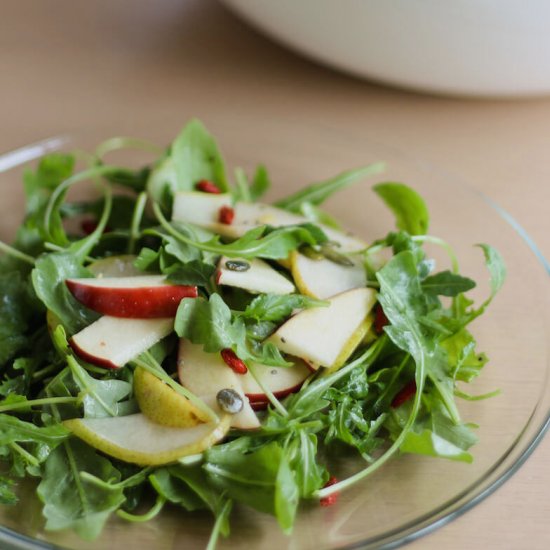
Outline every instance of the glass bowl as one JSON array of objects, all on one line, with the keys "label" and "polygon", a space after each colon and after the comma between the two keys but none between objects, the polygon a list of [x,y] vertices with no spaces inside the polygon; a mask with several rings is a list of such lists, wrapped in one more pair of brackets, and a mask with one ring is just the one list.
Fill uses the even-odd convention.
[{"label": "glass bowl", "polygon": [[[283,535],[273,518],[239,507],[233,512],[231,537],[221,540],[218,548],[291,549],[393,548],[447,523],[489,495],[518,469],[542,437],[549,422],[550,407],[549,358],[549,266],[528,236],[499,206],[470,187],[430,167],[426,167],[387,146],[366,139],[359,146],[344,135],[335,139],[306,128],[284,142],[268,135],[259,144],[256,135],[242,131],[244,122],[225,121],[216,132],[229,164],[251,168],[257,160],[268,159],[274,185],[270,199],[279,196],[300,185],[327,177],[339,171],[371,161],[384,160],[389,164],[383,179],[406,182],[422,194],[431,210],[431,233],[449,241],[458,253],[462,272],[480,282],[474,297],[480,300],[488,293],[488,280],[480,249],[472,245],[484,241],[498,248],[507,263],[508,275],[505,285],[485,315],[475,321],[472,331],[491,360],[477,380],[466,389],[474,395],[500,389],[500,395],[484,401],[458,403],[464,419],[479,424],[479,442],[473,449],[473,465],[430,458],[406,455],[395,458],[369,478],[341,495],[337,504],[326,508],[310,504],[302,505],[292,536]],[[19,506],[0,508],[0,547],[9,549],[68,548],[81,550],[125,548],[162,550],[204,548],[213,524],[210,515],[167,508],[152,522],[134,525],[113,517],[99,540],[85,542],[72,533],[45,533],[40,508],[32,482],[22,486]],[[26,147],[13,154],[0,157],[2,186],[11,188],[0,205],[0,239],[10,241],[24,211],[19,182],[23,165],[50,149],[92,148],[101,140],[88,137],[75,140],[57,139]],[[375,180],[343,191],[329,201],[326,208],[354,232],[370,241],[393,229],[393,219],[369,187]],[[345,474],[357,470],[362,464],[350,457],[338,457],[338,468]],[[240,140],[231,139],[237,130]]]}]

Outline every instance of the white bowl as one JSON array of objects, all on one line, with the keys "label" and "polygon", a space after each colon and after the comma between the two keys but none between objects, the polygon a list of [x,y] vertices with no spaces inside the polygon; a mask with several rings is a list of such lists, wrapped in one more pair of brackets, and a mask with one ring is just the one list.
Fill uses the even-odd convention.
[{"label": "white bowl", "polygon": [[309,57],[358,76],[416,90],[455,95],[490,96],[509,96],[540,95],[550,93],[550,0],[222,0],[225,4],[250,23],[272,37]]}]

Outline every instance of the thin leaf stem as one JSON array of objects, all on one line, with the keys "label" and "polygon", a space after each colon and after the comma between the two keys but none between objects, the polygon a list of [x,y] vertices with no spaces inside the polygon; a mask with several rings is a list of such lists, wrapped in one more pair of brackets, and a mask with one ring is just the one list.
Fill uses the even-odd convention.
[{"label": "thin leaf stem", "polygon": [[166,499],[160,495],[157,498],[155,503],[149,511],[144,514],[140,515],[132,514],[121,509],[116,511],[117,516],[128,521],[135,523],[140,523],[149,521],[158,515],[162,510],[166,501]]},{"label": "thin leaf stem", "polygon": [[0,405],[0,413],[4,413],[4,412],[38,406],[54,405],[59,404],[74,403],[78,401],[78,397],[47,397],[49,398],[44,398],[13,403],[9,405]]},{"label": "thin leaf stem", "polygon": [[10,256],[22,261],[32,266],[36,265],[35,264],[35,258],[22,252],[15,248],[7,244],[0,240],[0,251],[5,253]]},{"label": "thin leaf stem", "polygon": [[232,507],[233,501],[228,499],[226,501],[217,515],[206,549],[207,550],[215,550],[217,543],[221,530],[223,522],[227,519]]},{"label": "thin leaf stem", "polygon": [[131,222],[130,231],[130,235],[128,245],[128,253],[132,255],[135,251],[135,247],[136,243],[139,238],[140,234],[140,225],[142,220],[146,205],[147,201],[147,192],[143,192],[138,195],[135,206]]},{"label": "thin leaf stem", "polygon": [[40,463],[37,459],[18,444],[12,441],[9,445],[12,449],[22,456],[26,461],[34,466],[38,466]]},{"label": "thin leaf stem", "polygon": [[453,273],[458,274],[459,272],[459,266],[458,259],[451,245],[444,240],[438,237],[430,235],[417,235],[410,238],[415,242],[425,243],[426,242],[430,243],[435,244],[442,247],[447,253],[451,262],[452,270]]}]

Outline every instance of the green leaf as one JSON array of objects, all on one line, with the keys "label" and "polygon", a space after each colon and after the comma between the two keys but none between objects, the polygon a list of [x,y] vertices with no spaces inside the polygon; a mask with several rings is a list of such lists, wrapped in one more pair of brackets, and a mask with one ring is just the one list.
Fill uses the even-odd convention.
[{"label": "green leaf", "polygon": [[216,269],[214,265],[198,260],[192,260],[192,261],[176,266],[175,269],[170,270],[167,280],[172,283],[179,285],[193,285],[205,287],[210,287],[212,277]]},{"label": "green leaf", "polygon": [[257,167],[257,168],[254,176],[249,190],[250,196],[251,201],[257,201],[268,191],[271,186],[271,183],[268,172],[265,166],[261,165]]},{"label": "green leaf", "polygon": [[254,298],[244,311],[240,316],[244,318],[254,319],[258,321],[270,321],[277,322],[282,321],[292,314],[295,309],[301,309],[313,307],[319,307],[328,306],[328,302],[297,294],[281,295],[263,294]]},{"label": "green leaf", "polygon": [[489,271],[490,277],[491,293],[489,298],[485,303],[483,307],[486,307],[502,287],[506,278],[506,269],[504,261],[500,253],[493,247],[487,244],[481,244],[477,245],[481,248],[484,254],[486,265]]},{"label": "green leaf", "polygon": [[431,276],[430,276],[423,280],[421,285],[423,290],[427,293],[434,296],[439,295],[453,297],[472,289],[476,286],[476,282],[471,279],[449,271],[444,271]]},{"label": "green leaf", "polygon": [[393,183],[389,182],[376,185],[372,188],[393,212],[396,218],[396,225],[398,229],[405,231],[412,235],[424,235],[428,232],[429,222],[429,213],[426,204],[420,195],[411,188],[401,183]]},{"label": "green leaf", "polygon": [[297,499],[299,492],[294,478],[282,449],[276,442],[272,442],[246,455],[239,449],[234,449],[223,445],[214,447],[207,451],[205,468],[212,483],[221,491],[225,491],[230,498],[263,512],[275,515],[282,528],[288,533],[292,527],[297,507]]},{"label": "green leaf", "polygon": [[13,481],[4,477],[0,476],[0,505],[8,505],[12,506],[18,503],[18,498],[16,494],[13,489],[14,485]]},{"label": "green leaf", "polygon": [[213,293],[208,301],[201,298],[185,298],[181,302],[176,315],[175,324],[175,331],[181,338],[185,338],[196,344],[201,344],[206,352],[215,353],[228,348],[232,349],[240,359],[245,361],[250,360],[266,365],[287,367],[293,364],[285,361],[278,349],[271,342],[261,345],[252,340],[249,347],[247,330],[243,319],[238,316],[234,316],[219,294]]},{"label": "green leaf", "polygon": [[172,143],[169,154],[162,159],[151,171],[147,184],[148,191],[153,200],[159,203],[165,211],[169,211],[173,195],[177,191],[187,191],[194,190],[196,183],[203,179],[211,181],[222,191],[228,191],[228,186],[223,159],[215,141],[200,121],[195,119],[190,121]]},{"label": "green leaf", "polygon": [[274,205],[289,211],[299,213],[302,202],[308,202],[314,205],[320,205],[334,193],[352,185],[370,176],[375,175],[384,171],[386,166],[382,163],[377,163],[356,169],[343,172],[327,180],[309,185],[301,189],[295,193],[285,198],[276,201]]},{"label": "green leaf", "polygon": [[35,317],[41,310],[27,279],[22,277],[20,273],[16,271],[0,274],[0,287],[2,291],[2,298],[0,302],[0,366],[4,364],[11,359],[19,352],[27,347],[30,343],[30,337],[27,333]]},{"label": "green leaf", "polygon": [[90,418],[98,418],[116,416],[120,415],[127,409],[127,404],[119,402],[130,395],[132,388],[131,384],[125,381],[113,379],[98,380],[88,374],[80,365],[74,357],[70,356],[66,358],[75,381],[81,390],[79,396],[84,407],[84,416]]},{"label": "green leaf", "polygon": [[188,511],[200,510],[208,507],[208,505],[183,479],[172,474],[172,469],[166,468],[160,468],[149,476],[149,481],[157,492],[168,501],[181,506]]},{"label": "green leaf", "polygon": [[171,155],[174,160],[174,164],[177,177],[177,190],[192,190],[197,182],[203,179],[211,181],[218,186],[221,191],[228,191],[228,186],[225,173],[224,162],[215,140],[200,121],[195,119],[188,123],[173,143]]},{"label": "green leaf", "polygon": [[68,437],[69,433],[61,424],[44,427],[38,426],[30,422],[26,422],[8,414],[0,414],[0,445],[7,445],[14,442],[23,443],[42,443],[47,444],[51,450],[56,447]]},{"label": "green leaf", "polygon": [[284,449],[290,468],[293,472],[300,495],[305,498],[311,497],[313,493],[324,485],[328,478],[328,474],[325,467],[319,463],[317,455],[317,436],[312,433],[308,433],[303,430],[299,430],[294,435]]},{"label": "green leaf", "polygon": [[44,504],[43,513],[46,519],[46,529],[53,531],[73,529],[84,539],[93,540],[100,534],[111,513],[118,509],[125,499],[122,488],[118,486],[107,487],[92,482],[80,476],[80,472],[86,472],[106,482],[120,481],[120,473],[109,460],[99,455],[91,447],[76,439],[71,439],[55,450],[48,458],[43,469],[43,477],[37,489],[37,494]]},{"label": "green leaf", "polygon": [[87,277],[93,276],[90,272],[81,266],[74,255],[69,252],[60,252],[41,256],[37,261],[32,274],[32,281],[36,293],[47,309],[51,310],[61,321],[71,335],[77,332],[97,319],[98,315],[82,306],[72,295],[66,286],[65,281],[70,278]]},{"label": "green leaf", "polygon": [[218,352],[226,348],[232,348],[240,357],[246,334],[244,322],[240,319],[232,319],[231,311],[222,299],[219,294],[211,294],[209,301],[199,298],[185,298],[181,302],[176,315],[175,324],[175,331],[181,338],[185,338],[196,344],[203,344],[205,352]]}]

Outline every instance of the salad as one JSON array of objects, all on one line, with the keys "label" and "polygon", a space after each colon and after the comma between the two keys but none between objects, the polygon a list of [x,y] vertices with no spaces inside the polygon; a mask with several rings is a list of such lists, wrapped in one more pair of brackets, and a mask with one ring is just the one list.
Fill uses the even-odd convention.
[{"label": "salad", "polygon": [[[371,241],[349,234],[321,206],[333,193],[383,172],[382,163],[347,171],[268,204],[260,200],[271,185],[267,170],[261,165],[250,179],[240,168],[231,180],[215,141],[200,122],[193,119],[164,152],[145,142],[118,138],[102,143],[93,154],[49,154],[24,175],[26,213],[13,244],[0,243],[0,482],[0,505],[17,505],[17,486],[24,477],[34,478],[47,530],[72,529],[85,539],[97,538],[112,514],[131,522],[152,519],[170,504],[188,511],[207,509],[215,516],[209,548],[229,532],[232,506],[245,506],[273,515],[285,533],[291,533],[300,501],[309,506],[337,505],[338,493],[361,481],[399,454],[412,453],[471,463],[470,447],[476,443],[475,425],[462,421],[456,400],[490,397],[469,395],[461,386],[478,376],[487,360],[467,326],[484,312],[505,280],[505,268],[499,253],[488,244],[480,244],[490,279],[490,295],[477,305],[467,296],[477,283],[462,274],[452,246],[429,232],[429,211],[421,195],[403,183],[381,182],[371,188],[395,215],[395,228]],[[104,157],[113,150],[130,147],[158,151],[159,159],[140,169],[108,164]],[[359,457],[362,464],[352,476],[337,480],[326,455],[331,448]],[[424,250],[425,243],[442,247],[449,259],[449,268],[440,270]],[[93,188],[96,197],[83,201],[69,198],[71,188],[84,185]]]}]

